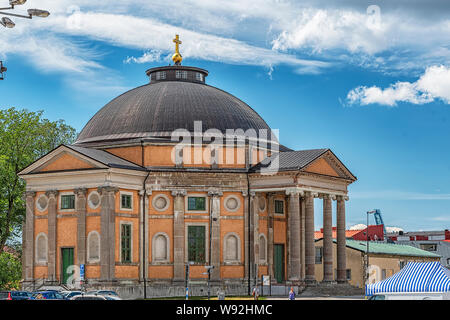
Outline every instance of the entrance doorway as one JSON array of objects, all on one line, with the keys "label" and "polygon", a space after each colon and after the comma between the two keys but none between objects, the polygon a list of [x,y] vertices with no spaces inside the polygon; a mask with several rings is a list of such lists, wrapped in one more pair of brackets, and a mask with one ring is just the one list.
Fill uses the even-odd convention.
[{"label": "entrance doorway", "polygon": [[274,244],[274,275],[277,282],[278,283],[282,283],[284,279],[284,271],[285,267],[284,262],[284,245],[282,244]]},{"label": "entrance doorway", "polygon": [[68,281],[70,276],[72,276],[75,270],[72,266],[74,265],[74,248],[62,248],[61,250],[62,256],[62,283],[66,285]]}]

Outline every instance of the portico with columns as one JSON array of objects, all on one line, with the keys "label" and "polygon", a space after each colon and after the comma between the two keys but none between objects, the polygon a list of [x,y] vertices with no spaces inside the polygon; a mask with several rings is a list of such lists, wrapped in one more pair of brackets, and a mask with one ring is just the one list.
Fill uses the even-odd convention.
[{"label": "portico with columns", "polygon": [[[286,284],[317,284],[315,269],[315,223],[314,219],[315,211],[314,204],[316,199],[320,199],[323,203],[322,221],[316,221],[317,225],[322,222],[323,230],[323,283],[347,283],[346,277],[345,224],[345,202],[349,200],[347,186],[357,180],[331,151],[327,150],[318,157],[312,154],[311,162],[298,166],[292,171],[292,162],[284,169],[283,154],[278,155],[281,161],[276,174],[270,175],[250,175],[250,189],[254,194],[255,199],[262,197],[268,199],[268,215],[258,219],[267,219],[268,250],[269,256],[267,274],[271,276],[273,285],[277,283],[273,251],[274,246],[278,243],[285,245],[286,275],[284,279]],[[336,277],[333,271],[333,240],[332,236],[333,220],[333,204],[335,208],[335,219],[337,227],[337,256]],[[275,212],[275,202],[276,197],[284,198],[286,209],[286,215],[280,215]],[[299,153],[295,156],[300,161],[305,161],[304,156]],[[253,262],[259,260],[255,250],[255,255],[249,259]],[[261,232],[263,231],[250,228],[250,232]],[[251,235],[249,239],[256,239]],[[279,226],[273,227],[277,222]],[[316,166],[319,161],[320,166]]]}]

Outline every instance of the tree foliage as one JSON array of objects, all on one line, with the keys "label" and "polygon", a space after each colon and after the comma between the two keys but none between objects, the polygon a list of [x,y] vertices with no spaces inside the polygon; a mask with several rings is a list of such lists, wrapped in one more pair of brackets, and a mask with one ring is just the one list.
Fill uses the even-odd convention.
[{"label": "tree foliage", "polygon": [[20,259],[16,256],[12,254],[7,252],[2,252],[4,253],[0,253],[0,290],[18,290],[20,286],[20,282],[22,274],[21,273],[22,268]]},{"label": "tree foliage", "polygon": [[17,176],[18,172],[29,165],[36,160],[61,144],[70,144],[76,139],[76,133],[75,129],[65,123],[63,120],[53,121],[43,118],[43,111],[31,112],[27,110],[18,110],[14,108],[10,108],[5,110],[0,110],[0,254],[2,253],[5,243],[9,240],[19,237],[22,230],[22,224],[25,214],[25,205],[23,197],[25,190],[25,182]]}]

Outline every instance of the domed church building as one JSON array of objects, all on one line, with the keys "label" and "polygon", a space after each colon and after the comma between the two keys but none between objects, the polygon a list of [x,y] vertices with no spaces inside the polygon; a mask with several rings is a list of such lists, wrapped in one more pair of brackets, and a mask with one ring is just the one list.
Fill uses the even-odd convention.
[{"label": "domed church building", "polygon": [[[19,176],[26,181],[26,221],[23,234],[23,288],[36,288],[43,284],[60,284],[88,288],[111,288],[129,297],[142,297],[145,291],[147,296],[184,296],[186,282],[192,294],[206,295],[209,280],[214,296],[218,288],[226,289],[227,294],[248,294],[257,280],[260,285],[262,276],[269,276],[272,287],[289,285],[298,288],[316,281],[314,235],[314,197],[323,200],[323,281],[329,283],[346,283],[345,230],[345,201],[349,199],[347,187],[357,179],[334,154],[329,148],[294,151],[280,144],[274,132],[254,109],[231,94],[207,84],[208,70],[181,65],[182,58],[178,47],[181,43],[177,35],[173,65],[146,70],[150,82],[118,96],[98,111],[83,128],[73,145],[61,145],[20,172]],[[332,204],[336,202],[337,249],[333,250],[332,227]]]}]

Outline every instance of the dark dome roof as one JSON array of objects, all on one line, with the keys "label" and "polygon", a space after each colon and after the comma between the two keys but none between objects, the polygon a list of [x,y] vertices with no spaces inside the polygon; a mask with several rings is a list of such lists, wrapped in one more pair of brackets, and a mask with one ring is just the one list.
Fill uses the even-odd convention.
[{"label": "dark dome roof", "polygon": [[217,129],[226,134],[226,129],[241,129],[245,131],[249,129],[266,129],[270,133],[270,128],[266,123],[255,111],[242,101],[230,94],[209,85],[187,81],[152,81],[152,83],[133,89],[121,95],[110,102],[95,114],[80,133],[76,142],[78,144],[92,142],[105,142],[116,140],[156,137],[170,137],[172,132],[177,129],[184,129],[194,133],[194,121],[202,121],[203,132],[209,129]]}]

